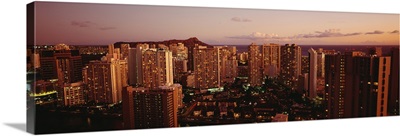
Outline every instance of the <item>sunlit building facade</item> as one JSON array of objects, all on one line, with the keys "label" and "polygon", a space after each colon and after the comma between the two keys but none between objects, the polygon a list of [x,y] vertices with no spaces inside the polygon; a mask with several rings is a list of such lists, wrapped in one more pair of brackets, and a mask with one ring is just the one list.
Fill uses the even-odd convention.
[{"label": "sunlit building facade", "polygon": [[301,58],[301,47],[295,44],[285,44],[285,46],[282,46],[281,49],[281,63],[280,78],[283,83],[293,89],[297,89],[298,79],[298,78],[301,73],[301,67],[302,69],[301,62],[302,62]]},{"label": "sunlit building facade", "polygon": [[280,49],[281,49],[279,44],[275,44],[271,43],[270,44],[266,44],[262,45],[262,58],[263,72],[263,76],[276,77],[279,75],[280,66],[281,58],[281,53]]},{"label": "sunlit building facade", "polygon": [[261,58],[260,47],[254,43],[253,42],[250,46],[249,44],[248,53],[249,54],[248,61],[248,65],[249,77],[248,81],[251,87],[252,86],[261,86],[264,78],[263,79],[262,72],[262,62]]},{"label": "sunlit building facade", "polygon": [[172,54],[173,53],[168,50],[158,49],[148,49],[143,52],[142,63],[142,67],[143,87],[144,87],[153,89],[158,87],[167,85],[168,86],[173,84],[173,69]]},{"label": "sunlit building facade", "polygon": [[219,52],[218,48],[207,48],[204,46],[197,46],[194,50],[193,54],[194,64],[194,82],[195,88],[199,89],[203,89],[216,88],[220,87],[220,59]]}]

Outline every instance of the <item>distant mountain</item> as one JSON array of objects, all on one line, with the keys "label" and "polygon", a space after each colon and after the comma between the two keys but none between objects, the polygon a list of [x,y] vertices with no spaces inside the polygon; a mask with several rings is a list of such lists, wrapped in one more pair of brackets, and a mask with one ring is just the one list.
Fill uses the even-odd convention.
[{"label": "distant mountain", "polygon": [[196,37],[191,37],[191,38],[184,40],[179,40],[175,39],[162,41],[153,41],[135,42],[118,42],[114,43],[114,47],[119,48],[120,48],[121,44],[129,44],[131,48],[132,47],[135,48],[137,44],[143,44],[145,43],[150,45],[154,44],[156,45],[161,44],[165,44],[163,45],[169,46],[171,44],[183,43],[186,47],[192,47],[196,44],[204,46],[207,46],[209,48],[214,47],[212,46],[207,44],[201,41]]}]

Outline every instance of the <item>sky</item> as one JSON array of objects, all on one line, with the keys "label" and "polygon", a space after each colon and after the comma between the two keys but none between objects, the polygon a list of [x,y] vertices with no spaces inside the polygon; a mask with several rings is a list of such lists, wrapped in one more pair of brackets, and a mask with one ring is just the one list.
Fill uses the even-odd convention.
[{"label": "sky", "polygon": [[208,44],[215,45],[248,45],[251,43],[263,44],[264,43],[276,43],[280,44],[291,43],[295,43],[301,45],[399,45],[399,14],[365,13],[325,12],[254,9],[224,8],[210,8],[188,7],[130,5],[104,4],[62,3],[38,2],[35,9],[36,33],[36,44],[53,44],[64,43],[70,45],[106,45],[121,41],[133,42],[142,41],[160,41],[174,39],[187,39],[191,37],[196,37],[200,40]]}]

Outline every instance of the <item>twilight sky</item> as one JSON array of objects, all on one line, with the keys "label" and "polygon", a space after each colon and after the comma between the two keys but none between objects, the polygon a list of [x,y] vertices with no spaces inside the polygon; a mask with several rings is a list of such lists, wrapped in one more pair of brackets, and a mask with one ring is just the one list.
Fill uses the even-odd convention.
[{"label": "twilight sky", "polygon": [[399,24],[400,14],[378,14],[356,13],[324,12],[270,10],[250,9],[215,8],[195,8],[183,7],[149,6],[101,4],[84,4],[36,2],[36,44],[54,44],[63,43],[71,45],[105,45],[121,41],[160,41],[172,39],[186,39],[191,37],[195,37],[204,42],[213,45],[247,45],[253,42],[258,44],[267,43],[277,43],[281,44],[290,43],[295,43],[301,45],[399,45]]}]

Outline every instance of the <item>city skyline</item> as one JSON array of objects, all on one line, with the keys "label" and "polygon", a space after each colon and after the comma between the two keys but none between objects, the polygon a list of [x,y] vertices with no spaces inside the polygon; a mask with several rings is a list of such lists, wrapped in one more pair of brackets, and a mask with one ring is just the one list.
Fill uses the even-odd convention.
[{"label": "city skyline", "polygon": [[296,121],[367,117],[399,116],[398,55],[398,25],[394,26],[398,17],[386,14],[368,14],[297,11],[232,9],[130,5],[33,2],[27,6],[28,14],[26,69],[27,81],[26,86],[28,125],[27,130],[32,133],[49,133],[178,127],[231,124]]},{"label": "city skyline", "polygon": [[38,2],[36,14],[36,44],[52,44],[65,43],[71,45],[106,45],[120,41],[134,42],[145,41],[160,41],[172,39],[186,39],[190,37],[197,37],[206,43],[213,45],[246,45],[252,42],[259,43],[276,43],[280,44],[289,43],[295,43],[301,45],[398,45],[399,39],[399,16],[394,14],[328,12],[302,11],[248,9],[218,8],[183,7],[169,6],[153,6],[106,4],[62,3]]}]

